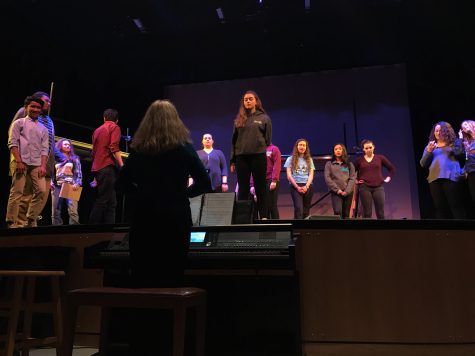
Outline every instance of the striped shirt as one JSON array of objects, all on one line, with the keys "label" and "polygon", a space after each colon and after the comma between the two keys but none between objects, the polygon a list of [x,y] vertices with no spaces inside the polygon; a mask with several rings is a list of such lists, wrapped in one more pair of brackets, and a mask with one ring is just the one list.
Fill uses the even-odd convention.
[{"label": "striped shirt", "polygon": [[53,147],[54,147],[55,143],[55,138],[54,125],[51,118],[47,115],[41,115],[38,117],[38,121],[46,127],[48,131],[49,139],[50,146],[49,147],[48,155],[50,155]]},{"label": "striped shirt", "polygon": [[38,117],[38,121],[48,130],[49,141],[49,145],[48,158],[46,166],[46,177],[51,178],[55,177],[55,155],[52,153],[55,148],[55,138],[54,125],[52,119],[47,115],[43,114]]}]

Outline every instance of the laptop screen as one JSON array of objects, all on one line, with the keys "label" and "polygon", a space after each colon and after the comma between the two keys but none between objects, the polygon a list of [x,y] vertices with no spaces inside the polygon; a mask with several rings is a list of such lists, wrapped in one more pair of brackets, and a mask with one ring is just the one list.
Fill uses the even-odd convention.
[{"label": "laptop screen", "polygon": [[204,231],[192,231],[190,235],[190,243],[203,243],[205,242],[206,232]]}]

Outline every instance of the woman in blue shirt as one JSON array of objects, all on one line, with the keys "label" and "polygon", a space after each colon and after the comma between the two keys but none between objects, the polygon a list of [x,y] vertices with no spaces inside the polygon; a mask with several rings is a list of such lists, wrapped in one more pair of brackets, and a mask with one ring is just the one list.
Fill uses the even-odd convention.
[{"label": "woman in blue shirt", "polygon": [[309,216],[310,212],[311,202],[313,194],[313,181],[315,168],[307,140],[302,138],[297,140],[294,146],[292,154],[286,161],[284,165],[287,173],[287,178],[291,186],[291,195],[294,207],[294,219],[303,219]]}]

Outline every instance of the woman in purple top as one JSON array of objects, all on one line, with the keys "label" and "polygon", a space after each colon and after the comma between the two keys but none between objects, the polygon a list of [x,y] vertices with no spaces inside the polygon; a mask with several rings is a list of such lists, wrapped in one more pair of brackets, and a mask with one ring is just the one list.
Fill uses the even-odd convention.
[{"label": "woman in purple top", "polygon": [[461,187],[459,183],[463,176],[460,164],[456,157],[463,154],[462,140],[457,139],[454,131],[451,125],[447,122],[442,121],[435,124],[432,128],[429,138],[429,142],[424,151],[420,163],[421,167],[429,169],[428,179],[430,191],[438,219],[446,219],[451,218],[460,219],[464,219],[466,215],[462,197]]},{"label": "woman in purple top", "polygon": [[[357,174],[357,178],[356,182],[359,187],[359,194],[363,209],[363,218],[372,218],[372,206],[374,201],[377,219],[384,219],[384,210],[385,200],[384,183],[389,183],[392,177],[395,173],[395,166],[383,155],[374,154],[375,144],[370,140],[364,139],[361,144],[365,155],[358,157],[354,164]],[[384,179],[382,169],[384,166],[389,173]]]},{"label": "woman in purple top", "polygon": [[267,202],[269,217],[271,219],[279,219],[280,217],[278,207],[278,196],[280,184],[281,158],[281,152],[278,147],[271,143],[266,149],[267,165],[266,180]]}]

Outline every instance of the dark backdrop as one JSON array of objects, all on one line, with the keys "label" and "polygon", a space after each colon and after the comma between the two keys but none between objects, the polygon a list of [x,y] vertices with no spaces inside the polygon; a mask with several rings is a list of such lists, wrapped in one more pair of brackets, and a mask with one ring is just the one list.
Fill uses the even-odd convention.
[{"label": "dark backdrop", "polygon": [[[462,120],[475,118],[475,48],[473,44],[475,3],[470,0],[453,1],[401,0],[361,1],[333,0],[311,1],[311,9],[303,10],[303,2],[273,1],[230,1],[196,3],[180,1],[112,0],[67,3],[57,0],[7,0],[1,2],[0,41],[2,57],[0,97],[0,137],[4,143],[0,164],[4,167],[0,200],[4,211],[9,185],[8,171],[7,131],[11,118],[27,95],[39,90],[49,91],[50,83],[55,82],[52,112],[59,134],[89,141],[91,129],[58,125],[62,120],[94,128],[100,124],[102,111],[108,107],[117,107],[121,114],[120,123],[124,131],[129,126],[133,132],[150,101],[163,96],[164,87],[171,85],[287,75],[405,63],[407,92],[414,143],[414,163],[419,159],[432,124],[443,119],[458,127]],[[431,217],[433,213],[425,179],[427,173],[416,167],[421,218]],[[260,93],[268,110],[278,118],[281,100],[275,100],[264,92]],[[223,6],[226,17],[226,23],[217,22],[215,9]],[[148,30],[140,32],[131,20],[140,16]],[[229,97],[230,114],[237,109],[238,98]],[[314,141],[316,151],[326,151],[317,134]],[[230,117],[223,120],[231,127]]]}]

